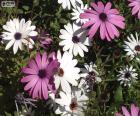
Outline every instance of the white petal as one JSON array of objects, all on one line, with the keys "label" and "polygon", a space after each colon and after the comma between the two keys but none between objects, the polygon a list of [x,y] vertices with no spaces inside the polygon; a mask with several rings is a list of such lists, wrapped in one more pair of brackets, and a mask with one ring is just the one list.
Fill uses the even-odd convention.
[{"label": "white petal", "polygon": [[19,45],[17,41],[16,40],[13,47],[13,51],[15,55],[16,54],[18,50],[18,47]]},{"label": "white petal", "polygon": [[58,89],[60,85],[60,79],[58,78],[62,78],[56,75],[55,77],[55,81],[54,81],[56,89]]},{"label": "white petal", "polygon": [[[61,86],[63,91],[67,93],[71,93],[71,88],[69,84],[65,79],[61,79]],[[61,77],[60,76],[60,78],[61,78]]]},{"label": "white petal", "polygon": [[32,36],[37,36],[39,34],[35,31],[32,31],[27,35]]},{"label": "white petal", "polygon": [[5,50],[9,49],[14,43],[15,41],[13,38],[11,41],[10,40],[6,46]]}]

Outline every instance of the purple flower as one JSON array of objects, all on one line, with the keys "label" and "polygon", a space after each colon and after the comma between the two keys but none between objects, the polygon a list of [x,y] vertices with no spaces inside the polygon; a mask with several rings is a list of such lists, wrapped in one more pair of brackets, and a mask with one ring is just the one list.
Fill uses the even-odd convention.
[{"label": "purple flower", "polygon": [[55,73],[59,67],[59,63],[55,57],[55,53],[53,52],[47,57],[46,53],[43,53],[42,55],[39,53],[38,52],[34,61],[33,59],[29,62],[28,66],[22,69],[22,72],[26,74],[26,76],[21,79],[22,84],[23,83],[27,83],[25,87],[24,88],[25,91],[29,91],[29,93],[32,97],[33,98],[48,99],[48,91],[55,93],[54,77],[53,79],[53,77]]},{"label": "purple flower", "polygon": [[47,39],[42,39],[40,40],[41,46],[45,49],[49,47],[52,43],[52,39],[50,38],[45,38]]},{"label": "purple flower", "polygon": [[130,2],[129,5],[131,8],[132,6],[132,15],[138,14],[138,18],[140,19],[140,0],[127,0]]},{"label": "purple flower", "polygon": [[[130,114],[126,107],[122,106],[122,110],[124,115],[125,116],[139,116],[139,108],[133,104],[131,104],[131,112]],[[116,116],[123,116],[123,115],[119,114],[121,113],[116,113]]]},{"label": "purple flower", "polygon": [[124,17],[123,17],[119,15],[119,11],[117,9],[113,9],[111,8],[112,4],[109,2],[105,5],[101,2],[96,3],[98,4],[92,3],[91,4],[91,9],[89,9],[85,10],[85,13],[81,13],[80,16],[80,18],[84,19],[88,19],[90,20],[86,22],[82,27],[86,29],[89,29],[88,34],[90,39],[91,38],[92,38],[98,30],[100,31],[100,35],[102,40],[107,39],[109,41],[110,41],[116,37],[119,37],[120,34],[117,28],[115,27],[118,27],[122,29],[124,29],[125,28]]},{"label": "purple flower", "polygon": [[42,48],[43,47],[45,49],[49,47],[52,43],[53,41],[49,34],[47,33],[49,32],[42,32],[40,38],[39,36],[39,40]]}]

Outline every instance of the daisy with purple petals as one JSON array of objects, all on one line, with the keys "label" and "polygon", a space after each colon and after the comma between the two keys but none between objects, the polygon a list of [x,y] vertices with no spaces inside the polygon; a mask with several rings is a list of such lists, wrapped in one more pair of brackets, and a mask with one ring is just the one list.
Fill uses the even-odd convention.
[{"label": "daisy with purple petals", "polygon": [[59,63],[55,57],[55,53],[53,53],[55,52],[51,53],[48,57],[46,53],[43,53],[42,55],[39,53],[37,53],[35,60],[31,60],[28,65],[28,66],[22,69],[22,72],[26,74],[26,76],[21,79],[22,84],[23,83],[27,83],[25,87],[24,88],[25,91],[29,91],[29,93],[32,97],[33,98],[48,99],[48,91],[50,91],[54,93],[55,93],[54,77],[53,79],[53,77],[59,66]]},{"label": "daisy with purple petals", "polygon": [[91,5],[91,9],[84,10],[86,11],[80,15],[81,19],[88,19],[90,20],[86,22],[82,27],[86,29],[89,29],[88,33],[89,37],[89,38],[93,39],[92,38],[99,29],[100,31],[100,36],[102,40],[107,39],[109,41],[110,41],[116,37],[119,37],[120,34],[117,28],[117,27],[123,29],[125,28],[124,17],[120,16],[119,11],[116,9],[111,9],[112,4],[109,2],[105,5],[101,2],[99,2],[96,4],[92,2]]},{"label": "daisy with purple petals", "polygon": [[131,8],[132,6],[132,15],[138,14],[138,18],[140,19],[140,0],[127,0],[130,2],[129,5]]},{"label": "daisy with purple petals", "polygon": [[[139,108],[133,104],[131,104],[131,112],[130,114],[126,107],[122,106],[122,109],[124,116],[136,116],[140,116],[139,114],[140,112]],[[116,116],[123,116],[122,114],[118,113],[116,113]]]}]

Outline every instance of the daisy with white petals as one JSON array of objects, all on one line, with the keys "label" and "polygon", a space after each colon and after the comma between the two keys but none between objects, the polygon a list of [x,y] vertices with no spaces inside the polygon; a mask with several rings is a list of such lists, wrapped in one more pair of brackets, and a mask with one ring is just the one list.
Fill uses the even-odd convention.
[{"label": "daisy with white petals", "polygon": [[77,81],[80,77],[80,73],[79,75],[80,69],[77,67],[76,66],[78,62],[75,58],[74,60],[73,57],[70,53],[66,52],[65,51],[62,57],[60,51],[58,51],[57,56],[58,61],[60,64],[60,69],[59,67],[58,72],[55,76],[55,82],[56,88],[57,90],[60,86],[64,92],[68,92],[69,93],[71,92],[71,88],[70,84],[74,86],[77,86],[78,82]]},{"label": "daisy with white petals", "polygon": [[131,34],[130,37],[128,35],[127,39],[128,37],[128,41],[124,41],[125,45],[124,44],[124,49],[127,53],[128,57],[129,55],[132,61],[133,58],[137,58],[135,59],[139,60],[138,56],[140,53],[140,41],[138,37],[138,36],[137,32],[136,35],[135,33],[136,37],[135,39],[134,35]]},{"label": "daisy with white petals", "polygon": [[84,114],[83,110],[84,110],[88,107],[85,105],[87,105],[86,103],[88,99],[88,98],[85,94],[81,93],[83,92],[79,90],[76,90],[72,91],[72,94],[67,94],[69,93],[65,94],[65,93],[61,91],[60,94],[60,98],[56,98],[55,101],[55,102],[59,104],[59,106],[57,110],[54,112],[57,114],[61,114],[61,116],[84,116]]},{"label": "daisy with white petals", "polygon": [[132,83],[133,82],[137,79],[139,78],[137,78],[138,74],[136,73],[136,69],[135,69],[131,66],[132,67],[126,66],[125,68],[120,70],[118,76],[117,74],[118,78],[118,81],[120,81],[120,84],[126,86],[130,86]]},{"label": "daisy with white petals", "polygon": [[68,8],[70,10],[71,9],[71,5],[75,8],[76,7],[78,3],[82,3],[82,1],[80,0],[58,0],[58,3],[61,4],[62,4],[62,8],[64,9]]},{"label": "daisy with white petals", "polygon": [[2,35],[2,39],[5,41],[9,41],[5,49],[7,50],[8,49],[13,45],[13,50],[14,54],[16,54],[18,50],[18,47],[21,51],[23,49],[23,45],[21,44],[23,44],[29,47],[29,48],[33,48],[34,41],[29,37],[33,36],[37,36],[38,33],[35,31],[33,31],[37,28],[35,26],[31,26],[31,22],[30,20],[26,22],[25,23],[25,19],[21,19],[21,21],[18,20],[20,19],[16,19],[16,18],[12,20],[11,20],[6,23],[6,25],[3,25],[3,29],[6,31],[1,33],[3,33]]},{"label": "daisy with white petals", "polygon": [[93,85],[96,83],[100,83],[102,80],[99,76],[99,74],[96,69],[97,69],[97,67],[94,63],[93,65],[93,61],[92,63],[91,61],[89,65],[85,63],[84,67],[86,68],[81,68],[81,73],[82,71],[81,76],[82,77],[78,86],[78,88],[79,88],[85,91],[86,92],[87,92],[93,89]]},{"label": "daisy with white petals", "polygon": [[84,13],[84,9],[85,11],[88,7],[87,3],[84,7],[83,1],[80,5],[77,5],[77,7],[72,9],[74,11],[71,13],[73,17],[72,16],[72,20],[76,20],[76,24],[77,23],[83,24],[89,20],[87,19],[81,19],[80,16],[81,13]]},{"label": "daisy with white petals", "polygon": [[65,51],[69,50],[69,53],[74,54],[72,55],[77,56],[78,54],[82,57],[84,57],[84,52],[88,52],[88,50],[87,46],[90,46],[91,44],[91,43],[87,36],[85,35],[87,35],[85,30],[82,29],[81,26],[79,26],[74,23],[72,25],[69,23],[63,27],[65,27],[65,29],[61,29],[60,31],[61,35],[59,36],[62,40],[59,44],[60,46],[64,46],[63,49],[63,51]]}]

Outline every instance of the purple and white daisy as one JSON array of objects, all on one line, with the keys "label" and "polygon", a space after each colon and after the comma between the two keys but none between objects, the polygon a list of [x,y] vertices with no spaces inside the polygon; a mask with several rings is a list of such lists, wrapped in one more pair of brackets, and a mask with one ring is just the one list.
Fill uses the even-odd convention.
[{"label": "purple and white daisy", "polygon": [[138,18],[140,19],[140,0],[127,0],[130,2],[129,5],[131,8],[132,6],[132,15],[138,14]]},{"label": "purple and white daisy", "polygon": [[82,18],[80,19],[88,19],[90,20],[86,22],[82,27],[86,29],[89,29],[88,33],[89,37],[89,38],[93,39],[92,38],[99,29],[100,33],[100,36],[102,40],[103,40],[107,39],[106,40],[110,41],[116,37],[119,37],[120,34],[117,28],[116,27],[123,29],[125,28],[124,17],[120,15],[118,10],[116,9],[111,9],[112,5],[109,1],[105,6],[100,0],[96,5],[93,1],[91,4],[91,9],[89,9],[85,10],[85,13],[81,13],[80,17]]},{"label": "purple and white daisy", "polygon": [[13,44],[13,50],[14,54],[16,54],[18,50],[18,48],[21,50],[23,50],[23,44],[29,47],[30,49],[33,48],[34,41],[31,38],[31,37],[36,36],[39,34],[35,31],[36,27],[37,26],[32,25],[31,27],[31,22],[30,20],[26,22],[25,23],[25,19],[21,19],[20,22],[18,18],[17,20],[16,18],[12,20],[11,20],[6,23],[6,25],[3,25],[3,29],[5,30],[2,35],[2,38],[5,42],[10,41],[7,44],[6,48],[5,48],[6,50],[10,48]]},{"label": "purple and white daisy", "polygon": [[129,86],[130,87],[132,83],[132,82],[136,81],[137,78],[138,80],[138,75],[135,68],[133,68],[133,66],[128,67],[130,66],[126,66],[126,67],[120,70],[118,76],[117,74],[118,78],[118,81],[120,81],[120,84],[125,86]]},{"label": "purple and white daisy", "polygon": [[55,53],[51,53],[51,54],[47,56],[46,52],[41,55],[40,53],[37,53],[35,60],[32,59],[26,67],[22,69],[22,72],[26,74],[21,80],[22,83],[27,83],[25,87],[24,88],[25,91],[29,91],[29,93],[32,97],[33,98],[48,99],[48,91],[55,93],[55,88],[54,79],[53,77],[59,66],[59,63],[55,57]]}]

